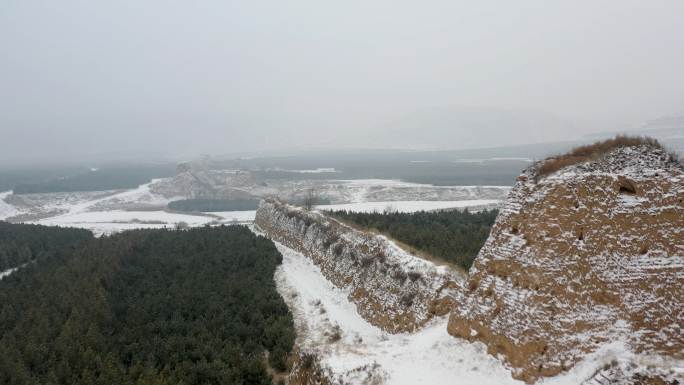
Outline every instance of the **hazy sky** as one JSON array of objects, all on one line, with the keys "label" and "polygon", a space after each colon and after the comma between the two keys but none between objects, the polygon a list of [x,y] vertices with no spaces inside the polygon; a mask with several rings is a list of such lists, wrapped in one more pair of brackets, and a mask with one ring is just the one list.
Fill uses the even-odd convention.
[{"label": "hazy sky", "polygon": [[[276,1],[62,0],[58,1],[0,0],[0,159],[45,155],[67,157],[103,152],[222,153],[299,146],[359,145],[377,147],[417,144],[454,148],[521,141],[563,139],[593,130],[618,128],[647,119],[684,113],[684,0],[547,1],[367,0],[363,1],[281,0]],[[419,140],[409,135],[414,129],[419,131]]]}]

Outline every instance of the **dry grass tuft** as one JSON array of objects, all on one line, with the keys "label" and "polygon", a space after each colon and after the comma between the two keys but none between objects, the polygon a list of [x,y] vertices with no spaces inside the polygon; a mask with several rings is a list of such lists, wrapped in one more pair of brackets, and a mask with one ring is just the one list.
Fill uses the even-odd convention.
[{"label": "dry grass tuft", "polygon": [[651,146],[659,148],[663,148],[661,144],[655,139],[648,137],[619,135],[614,138],[575,148],[566,154],[552,157],[544,161],[537,171],[536,178],[542,177],[566,167],[594,159],[617,148],[645,145]]}]

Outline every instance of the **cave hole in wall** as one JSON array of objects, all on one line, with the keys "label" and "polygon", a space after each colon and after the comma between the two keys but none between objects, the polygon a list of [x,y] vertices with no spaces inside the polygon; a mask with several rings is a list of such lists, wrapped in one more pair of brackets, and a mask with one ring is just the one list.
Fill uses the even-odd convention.
[{"label": "cave hole in wall", "polygon": [[619,191],[618,191],[620,194],[635,195],[637,191],[635,186],[633,182],[625,178],[621,178],[619,181]]}]

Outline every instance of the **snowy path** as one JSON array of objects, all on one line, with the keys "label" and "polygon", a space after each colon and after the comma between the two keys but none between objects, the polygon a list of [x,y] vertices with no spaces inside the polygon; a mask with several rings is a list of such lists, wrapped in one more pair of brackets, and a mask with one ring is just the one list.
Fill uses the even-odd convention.
[{"label": "snowy path", "polygon": [[[524,384],[513,379],[509,370],[498,360],[487,353],[484,345],[480,343],[471,343],[449,336],[446,331],[447,318],[438,319],[416,333],[392,335],[366,322],[356,311],[354,304],[347,300],[348,293],[332,285],[307,257],[279,243],[274,242],[283,256],[283,264],[276,270],[275,278],[278,289],[293,313],[297,332],[297,343],[304,351],[316,351],[324,367],[330,370],[334,383],[361,384],[372,383],[369,379],[378,380],[377,384],[394,385],[414,385],[419,384],[442,385],[491,385]],[[594,384],[590,378],[605,365],[617,362],[625,371],[654,366],[669,369],[679,378],[684,378],[684,361],[666,361],[658,357],[645,357],[632,354],[626,347],[624,341],[613,341],[588,356],[571,370],[555,377],[541,379],[537,385],[567,385]],[[339,334],[341,338],[332,343],[331,335]]]},{"label": "snowy path", "polygon": [[[347,293],[333,286],[310,260],[301,254],[276,242],[279,251],[283,254],[283,263],[276,273],[276,280],[279,290],[293,311],[298,332],[298,344],[305,349],[314,350],[319,353],[322,363],[332,371],[335,379],[356,384],[369,377],[383,378],[388,385],[440,384],[489,385],[522,384],[511,378],[510,372],[504,368],[500,362],[486,353],[484,345],[468,343],[449,336],[446,331],[447,318],[441,318],[415,334],[391,335],[371,325],[358,315],[354,305],[347,300]],[[331,344],[329,336],[334,333],[336,326],[339,326],[340,340]]]},{"label": "snowy path", "polygon": [[0,221],[13,216],[19,214],[19,211],[13,206],[4,201],[6,197],[12,195],[13,191],[6,191],[0,193]]}]

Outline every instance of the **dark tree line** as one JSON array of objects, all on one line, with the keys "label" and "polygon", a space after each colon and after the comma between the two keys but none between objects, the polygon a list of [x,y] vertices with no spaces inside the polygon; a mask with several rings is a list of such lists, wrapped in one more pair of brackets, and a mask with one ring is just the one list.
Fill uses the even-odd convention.
[{"label": "dark tree line", "polygon": [[281,370],[286,368],[286,355],[292,348],[294,337],[293,321],[286,305],[276,291],[273,274],[282,257],[270,240],[255,235],[244,226],[229,226],[178,231],[164,230],[138,230],[93,240],[66,255],[61,255],[28,266],[0,281],[0,383],[17,385],[40,384],[137,384],[271,384],[264,362],[264,352],[269,351],[270,365]]},{"label": "dark tree line", "polygon": [[259,199],[186,199],[184,200],[179,200],[168,203],[167,207],[171,210],[185,212],[211,212],[256,210],[259,204]]},{"label": "dark tree line", "polygon": [[496,210],[485,210],[474,213],[454,210],[446,211],[403,213],[394,212],[384,213],[357,213],[345,211],[335,211],[330,213],[334,216],[345,221],[386,234],[395,239],[433,256],[458,265],[468,270],[487,238],[498,213]]},{"label": "dark tree line", "polygon": [[160,164],[158,165],[138,165],[109,167],[68,176],[48,179],[38,182],[17,184],[13,188],[14,194],[46,193],[63,192],[113,190],[134,188],[149,181],[154,178],[168,177],[174,175],[175,167],[173,164]]},{"label": "dark tree line", "polygon": [[52,257],[69,251],[86,241],[90,240],[93,236],[91,232],[87,230],[24,224],[11,224],[0,220],[0,272],[6,270],[17,267],[32,261]]}]

